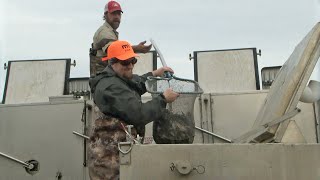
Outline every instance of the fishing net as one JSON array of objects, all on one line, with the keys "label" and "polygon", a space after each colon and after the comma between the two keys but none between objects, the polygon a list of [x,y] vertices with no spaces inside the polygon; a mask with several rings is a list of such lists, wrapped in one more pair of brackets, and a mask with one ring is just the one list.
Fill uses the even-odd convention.
[{"label": "fishing net", "polygon": [[171,78],[153,77],[148,77],[148,79],[146,82],[146,87],[148,92],[152,94],[158,94],[163,93],[166,89],[171,88],[176,92],[180,94],[195,94],[195,96],[196,96],[203,93],[203,90],[202,90],[197,82],[192,80],[184,79],[173,76]]},{"label": "fishing net", "polygon": [[154,141],[158,144],[189,144],[193,143],[195,131],[194,127],[195,127],[193,111],[194,109],[194,103],[197,96],[203,92],[202,90],[196,81],[178,78],[174,76],[170,78],[161,78],[149,77],[146,84],[147,91],[153,95],[157,95],[164,92],[166,89],[171,88],[180,95],[174,102],[168,103],[166,109],[162,111],[162,118],[154,121],[153,124],[153,135]]}]

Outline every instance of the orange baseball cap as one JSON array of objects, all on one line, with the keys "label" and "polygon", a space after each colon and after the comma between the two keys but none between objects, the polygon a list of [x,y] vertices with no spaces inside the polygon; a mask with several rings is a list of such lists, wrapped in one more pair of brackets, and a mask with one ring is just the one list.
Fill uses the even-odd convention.
[{"label": "orange baseball cap", "polygon": [[126,41],[122,41],[118,40],[119,41],[115,41],[109,45],[107,52],[107,57],[103,57],[102,60],[103,61],[109,60],[112,58],[116,58],[120,60],[127,60],[133,57],[135,57],[139,55],[135,54],[133,50],[131,45]]}]

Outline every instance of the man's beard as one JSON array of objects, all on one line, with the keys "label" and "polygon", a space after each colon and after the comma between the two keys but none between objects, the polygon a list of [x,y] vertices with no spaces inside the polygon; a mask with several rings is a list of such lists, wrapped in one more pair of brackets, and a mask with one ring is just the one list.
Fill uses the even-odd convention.
[{"label": "man's beard", "polygon": [[133,73],[126,73],[125,75],[124,73],[124,78],[131,80],[133,77]]},{"label": "man's beard", "polygon": [[116,30],[119,26],[120,24],[120,22],[113,22],[110,24],[112,28]]}]

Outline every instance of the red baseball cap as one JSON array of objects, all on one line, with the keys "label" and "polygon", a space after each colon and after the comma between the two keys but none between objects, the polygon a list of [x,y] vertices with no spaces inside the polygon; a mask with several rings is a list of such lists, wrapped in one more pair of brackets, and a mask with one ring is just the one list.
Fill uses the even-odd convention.
[{"label": "red baseball cap", "polygon": [[116,58],[120,60],[124,61],[133,57],[135,57],[139,55],[135,54],[133,50],[131,45],[126,41],[122,41],[118,40],[119,41],[115,41],[110,44],[107,50],[107,57],[103,57],[102,60],[103,61],[109,60],[112,58]]},{"label": "red baseball cap", "polygon": [[115,1],[111,0],[113,1],[110,1],[105,5],[104,12],[109,12],[111,13],[115,11],[121,11],[123,14],[123,12],[119,3]]}]

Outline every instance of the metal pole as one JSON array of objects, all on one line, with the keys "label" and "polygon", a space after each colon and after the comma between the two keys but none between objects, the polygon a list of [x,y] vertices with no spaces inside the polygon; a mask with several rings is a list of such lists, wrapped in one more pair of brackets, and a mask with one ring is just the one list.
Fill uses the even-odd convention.
[{"label": "metal pole", "polygon": [[16,162],[31,170],[32,168],[33,170],[34,166],[33,164],[30,164],[15,158],[0,152],[0,155]]},{"label": "metal pole", "polygon": [[158,54],[160,59],[163,66],[167,66],[166,62],[165,61],[163,56],[158,47],[153,39],[150,39],[150,41],[154,48]]},{"label": "metal pole", "polygon": [[227,142],[232,143],[232,140],[225,138],[219,135],[213,133],[204,129],[200,128],[196,126],[195,127],[195,128],[205,133],[213,136],[223,140]]},{"label": "metal pole", "polygon": [[86,139],[90,139],[90,137],[82,134],[75,131],[73,131],[73,135],[74,134]]},{"label": "metal pole", "polygon": [[[83,117],[83,125],[84,123],[83,130],[84,134],[87,134],[87,112],[86,114],[87,110],[87,104],[86,102],[88,101],[84,100],[84,105],[82,117]],[[83,164],[86,168],[87,164],[87,140],[85,137],[83,140],[84,144],[82,145],[84,145],[83,158]]]}]

